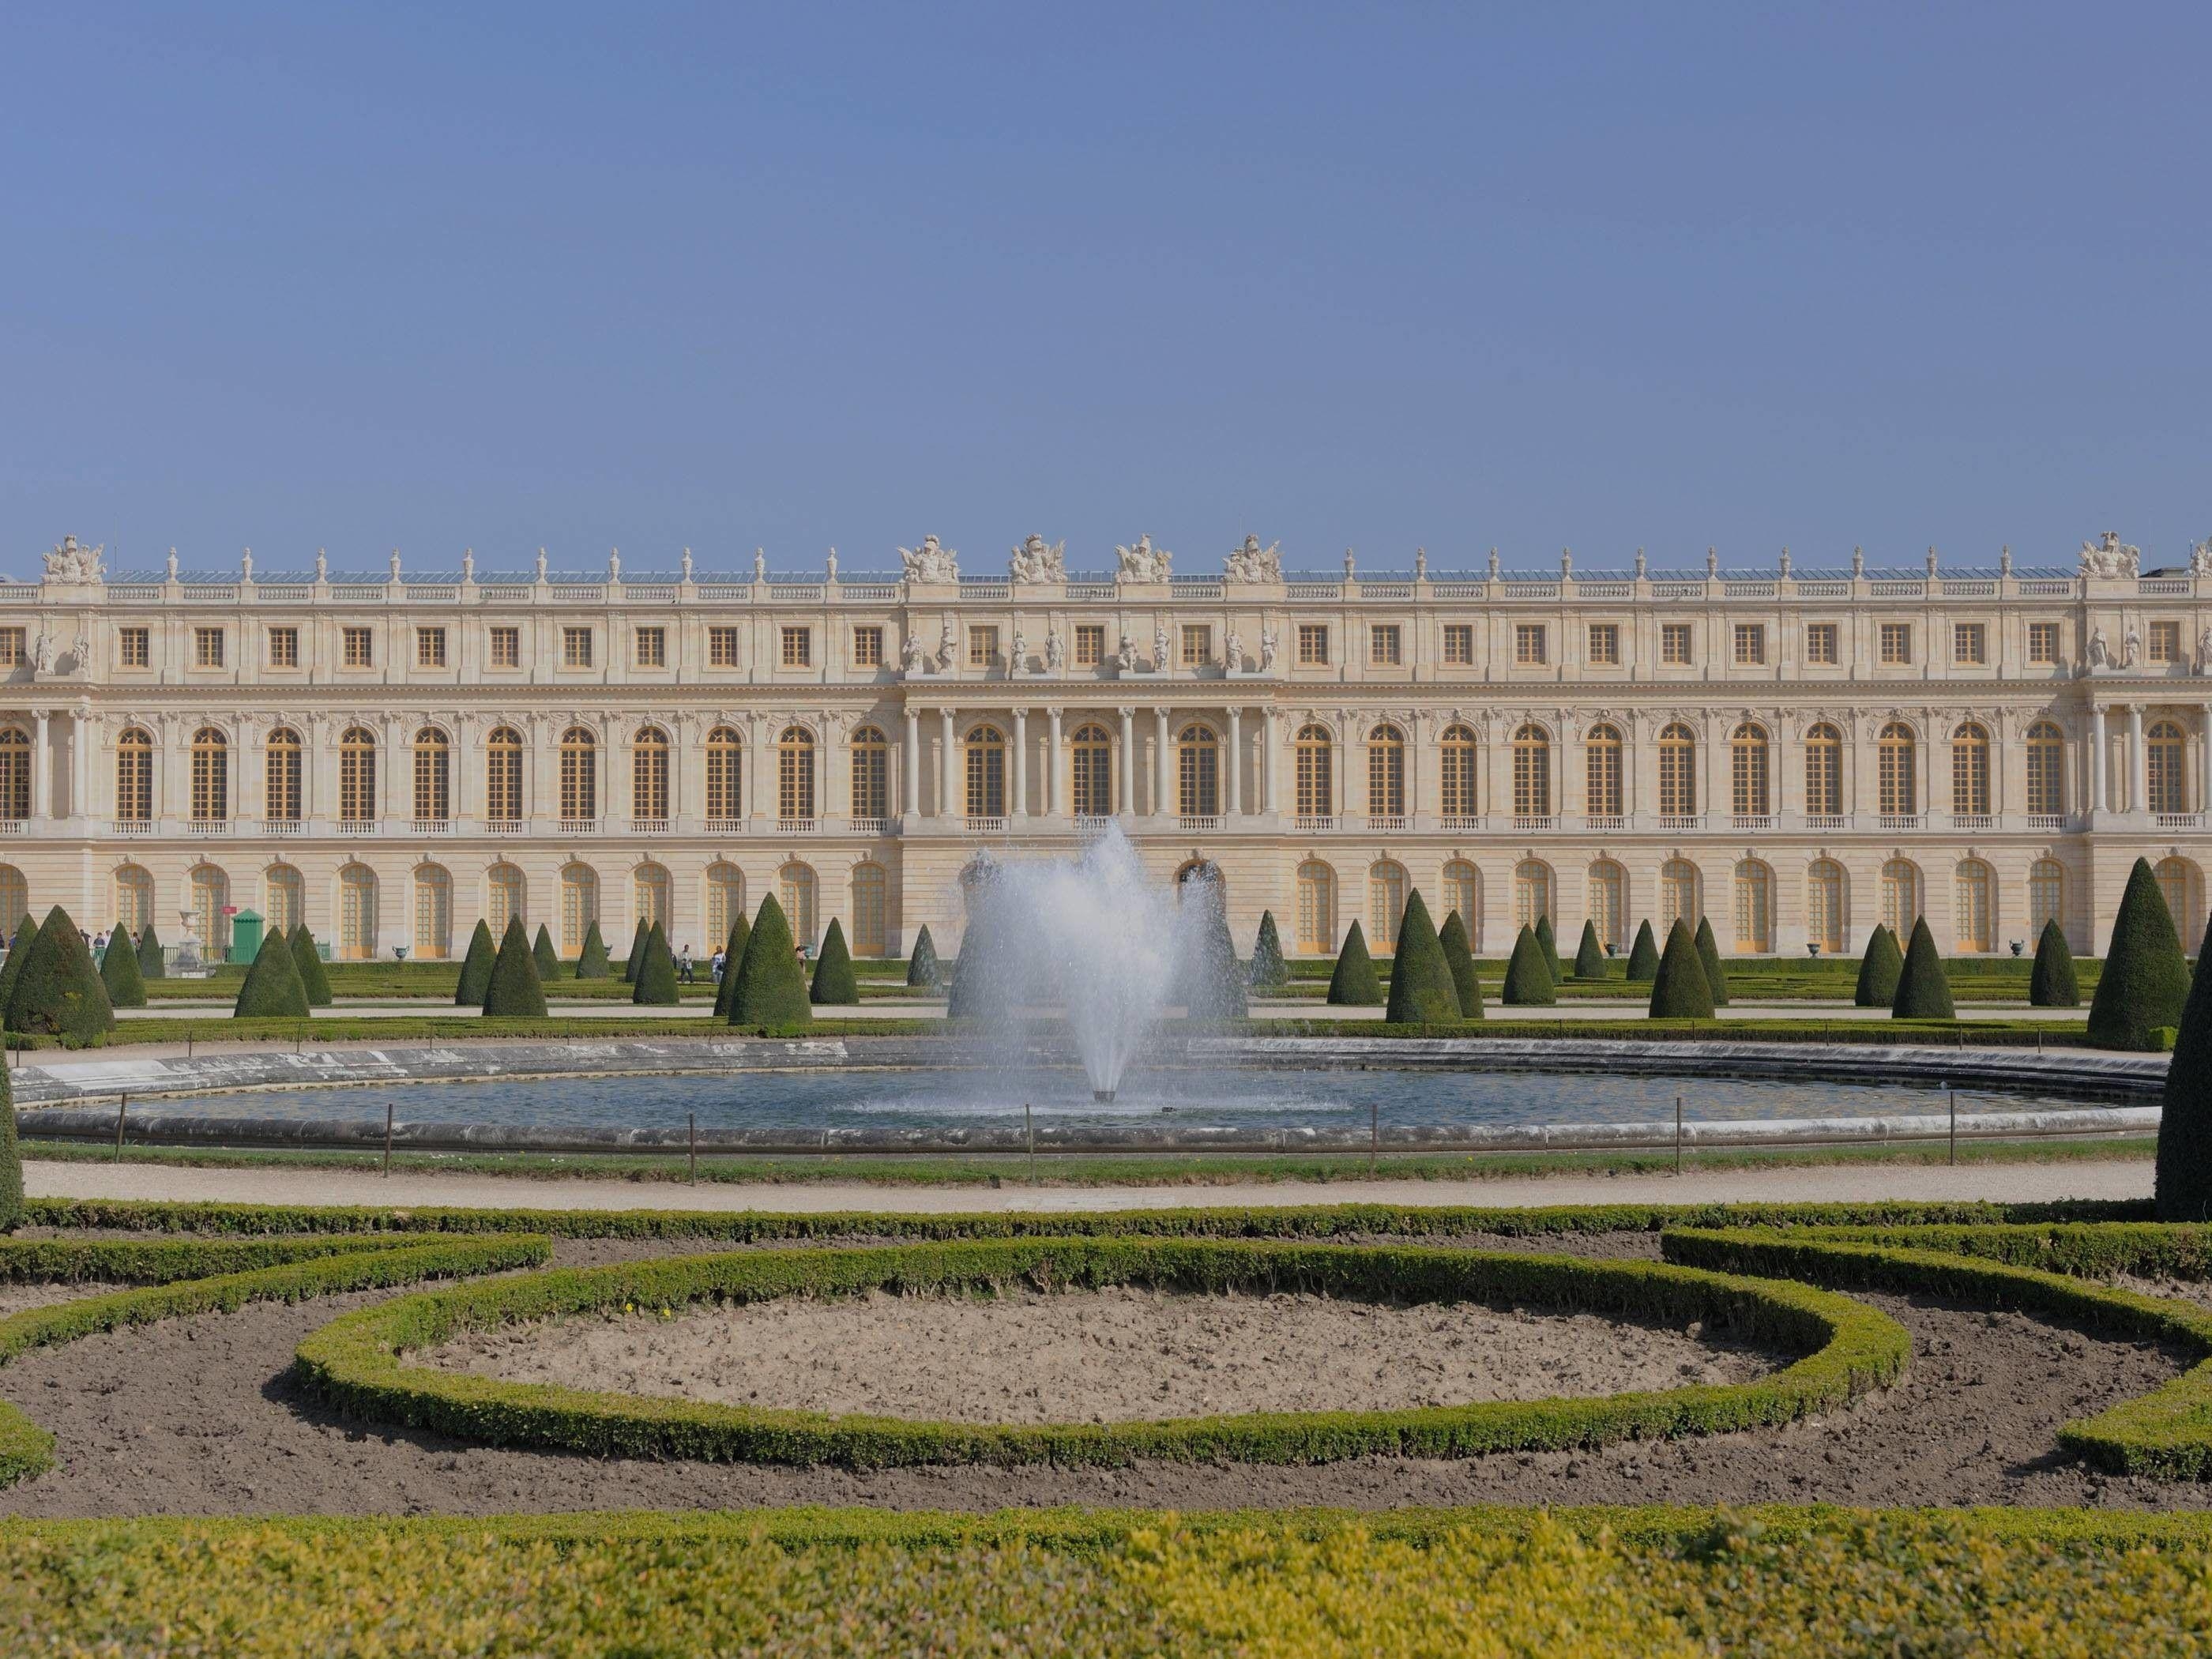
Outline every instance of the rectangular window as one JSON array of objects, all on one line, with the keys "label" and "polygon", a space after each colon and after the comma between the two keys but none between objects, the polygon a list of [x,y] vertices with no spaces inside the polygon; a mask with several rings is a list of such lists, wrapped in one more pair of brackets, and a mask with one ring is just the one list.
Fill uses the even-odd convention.
[{"label": "rectangular window", "polygon": [[2170,664],[2182,659],[2181,625],[2179,621],[2154,621],[2150,623],[2148,647],[2148,659],[2153,664]]},{"label": "rectangular window", "polygon": [[23,627],[0,628],[0,667],[13,667],[21,665],[27,657],[27,631]]},{"label": "rectangular window", "polygon": [[1206,624],[1185,624],[1181,629],[1181,665],[1187,667],[1197,667],[1207,665],[1212,662],[1211,627]]},{"label": "rectangular window", "polygon": [[347,668],[367,668],[373,665],[373,633],[370,628],[363,626],[349,626],[342,629],[343,664]]},{"label": "rectangular window", "polygon": [[788,668],[810,666],[811,662],[811,629],[803,626],[786,625],[780,628],[780,662],[781,666]]},{"label": "rectangular window", "polygon": [[1817,623],[1808,626],[1806,641],[1806,660],[1808,665],[1835,665],[1839,661],[1838,627],[1833,623]]},{"label": "rectangular window", "polygon": [[877,626],[854,628],[853,637],[853,659],[854,666],[866,668],[880,667],[883,664],[883,629]]},{"label": "rectangular window", "polygon": [[1765,663],[1764,624],[1737,623],[1733,629],[1734,661],[1738,665],[1758,665]]},{"label": "rectangular window", "polygon": [[1595,623],[1589,625],[1588,632],[1588,661],[1594,665],[1616,665],[1620,662],[1620,630],[1617,624]]},{"label": "rectangular window", "polygon": [[1516,663],[1525,665],[1540,665],[1547,661],[1547,629],[1543,624],[1522,623],[1515,625]]},{"label": "rectangular window", "polygon": [[295,668],[299,666],[299,630],[294,627],[270,628],[268,631],[268,653],[269,665],[273,668]]},{"label": "rectangular window", "polygon": [[1468,623],[1449,623],[1444,626],[1443,638],[1443,654],[1444,664],[1450,665],[1472,665],[1474,656],[1474,626]]},{"label": "rectangular window", "polygon": [[1329,661],[1329,630],[1325,623],[1300,623],[1297,631],[1297,664],[1301,666],[1326,666]]},{"label": "rectangular window", "polygon": [[2045,622],[2029,623],[2027,629],[2027,659],[2032,664],[2040,665],[2056,665],[2059,659],[2059,623]]},{"label": "rectangular window", "polygon": [[968,666],[978,668],[988,668],[997,661],[999,652],[999,629],[994,625],[970,626],[968,631]]},{"label": "rectangular window", "polygon": [[1395,666],[1402,665],[1402,633],[1399,624],[1372,624],[1370,628],[1370,665],[1383,666]]},{"label": "rectangular window", "polygon": [[433,628],[417,628],[416,632],[416,659],[418,668],[442,669],[447,665],[447,633],[443,627]]},{"label": "rectangular window", "polygon": [[143,627],[126,627],[118,630],[120,665],[128,668],[146,668],[150,666],[150,629]]},{"label": "rectangular window", "polygon": [[1692,659],[1692,626],[1686,623],[1665,623],[1661,626],[1660,635],[1662,663],[1668,665],[1688,665]]},{"label": "rectangular window", "polygon": [[1959,623],[1954,628],[1954,664],[1960,665],[1981,665],[1987,662],[1986,625],[1977,623]]},{"label": "rectangular window", "polygon": [[640,668],[664,669],[667,665],[666,630],[661,626],[638,627],[635,635],[635,665]]},{"label": "rectangular window", "polygon": [[1881,663],[1887,665],[1906,665],[1911,662],[1911,624],[1901,623],[1882,623],[1879,630],[1879,651]]},{"label": "rectangular window", "polygon": [[221,628],[195,628],[194,634],[196,665],[204,668],[220,668],[225,665],[225,643],[224,632]]},{"label": "rectangular window", "polygon": [[572,669],[590,668],[593,663],[593,647],[592,630],[588,627],[572,627],[562,629],[563,647],[563,666]]},{"label": "rectangular window", "polygon": [[1078,667],[1091,667],[1099,665],[1103,661],[1105,633],[1103,624],[1079,624],[1074,629],[1074,661]]},{"label": "rectangular window", "polygon": [[708,664],[710,667],[733,668],[738,665],[738,630],[736,627],[717,625],[708,629]]}]

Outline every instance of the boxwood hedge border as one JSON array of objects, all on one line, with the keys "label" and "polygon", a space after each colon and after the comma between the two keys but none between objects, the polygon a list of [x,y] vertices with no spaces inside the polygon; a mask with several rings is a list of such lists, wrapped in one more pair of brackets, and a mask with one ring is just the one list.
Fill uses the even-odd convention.
[{"label": "boxwood hedge border", "polygon": [[[1139,1458],[1306,1464],[1367,1455],[1448,1457],[1727,1431],[1784,1422],[1839,1406],[1900,1376],[1911,1351],[1903,1327],[1867,1305],[1802,1284],[1749,1279],[1660,1263],[1437,1249],[1091,1237],[723,1253],[549,1272],[393,1299],[337,1318],[299,1343],[295,1374],[327,1405],[358,1419],[495,1445],[521,1445],[601,1456],[877,1467],[929,1462],[1124,1464]],[[469,1330],[605,1310],[870,1291],[990,1293],[1017,1284],[1058,1287],[1150,1285],[1212,1292],[1288,1291],[1362,1298],[1476,1300],[1726,1324],[1801,1356],[1786,1367],[1751,1382],[1611,1395],[1395,1410],[1249,1413],[1103,1424],[970,1425],[778,1410],[528,1383],[404,1364],[404,1357]]]}]

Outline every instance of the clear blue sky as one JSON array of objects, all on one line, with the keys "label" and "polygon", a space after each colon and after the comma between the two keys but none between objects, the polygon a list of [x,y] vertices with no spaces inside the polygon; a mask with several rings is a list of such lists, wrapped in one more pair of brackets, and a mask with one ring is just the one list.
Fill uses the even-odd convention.
[{"label": "clear blue sky", "polygon": [[2168,562],[2212,531],[2212,8],[1969,6],[583,6],[532,5],[21,5],[0,18],[0,569],[22,574],[65,532],[119,548],[123,562],[305,564],[325,544],[337,565],[522,563],[544,543],[559,566],[666,567],[686,544],[707,563],[810,567],[835,543],[846,568],[879,568],[931,530],[984,571],[1036,529],[1092,569],[1142,530],[1205,570],[1249,528],[1314,568],[1354,546],[1370,568],[1474,566],[1496,543],[1510,566],[1620,567],[1640,544],[1659,562],[1840,562],[1857,542],[1878,562],[2065,559],[2107,526]]}]

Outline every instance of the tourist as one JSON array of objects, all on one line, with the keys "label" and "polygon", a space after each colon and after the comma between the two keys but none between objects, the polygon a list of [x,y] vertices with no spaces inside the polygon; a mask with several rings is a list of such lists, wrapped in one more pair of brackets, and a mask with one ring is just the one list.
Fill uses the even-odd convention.
[{"label": "tourist", "polygon": [[713,982],[719,986],[723,978],[726,965],[726,954],[725,949],[718,948],[711,957],[710,969]]},{"label": "tourist", "polygon": [[682,948],[678,962],[679,982],[687,984],[696,982],[694,961],[690,946],[687,942]]}]

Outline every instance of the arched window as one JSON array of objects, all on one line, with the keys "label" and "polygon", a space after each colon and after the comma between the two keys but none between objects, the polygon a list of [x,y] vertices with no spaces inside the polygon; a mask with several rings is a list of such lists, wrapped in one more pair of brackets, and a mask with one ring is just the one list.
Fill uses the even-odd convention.
[{"label": "arched window", "polygon": [[1072,740],[1071,807],[1078,817],[1106,817],[1113,815],[1112,763],[1111,740],[1106,728],[1094,722],[1078,728]]},{"label": "arched window", "polygon": [[2031,726],[2026,736],[2027,811],[2035,816],[2058,817],[2064,813],[2064,744],[2059,728],[2052,721],[2041,720]]},{"label": "arched window", "polygon": [[997,727],[987,724],[976,726],[968,733],[965,750],[966,816],[972,819],[998,819],[1006,817],[1006,740]]},{"label": "arched window", "polygon": [[1464,724],[1455,724],[1443,731],[1440,752],[1440,780],[1442,790],[1442,815],[1448,818],[1473,819],[1478,816],[1478,748],[1474,732]]},{"label": "arched window", "polygon": [[415,734],[413,760],[413,817],[418,823],[444,823],[451,817],[451,764],[450,744],[444,731],[426,726]]},{"label": "arched window", "polygon": [[1830,955],[1840,954],[1844,947],[1844,878],[1841,866],[1833,860],[1820,860],[1808,867],[1807,917],[1808,940]]},{"label": "arched window", "polygon": [[633,898],[635,916],[650,930],[656,923],[662,928],[665,938],[672,932],[672,884],[668,870],[655,862],[639,865],[633,872]]},{"label": "arched window", "polygon": [[230,887],[227,873],[214,866],[203,864],[191,871],[188,885],[194,915],[193,933],[200,945],[201,952],[210,962],[222,962],[227,958],[231,927],[228,908]]},{"label": "arched window", "polygon": [[573,726],[565,731],[560,741],[560,816],[564,823],[591,823],[599,817],[598,793],[598,744],[595,736],[583,726]]},{"label": "arched window", "polygon": [[708,942],[710,950],[721,948],[737,919],[745,914],[744,878],[738,866],[720,860],[708,867],[706,878]]},{"label": "arched window", "polygon": [[887,873],[884,866],[870,860],[855,866],[851,875],[853,952],[859,957],[880,957],[885,954],[887,936]]},{"label": "arched window", "polygon": [[1623,944],[1626,909],[1626,872],[1620,865],[1607,859],[1594,862],[1588,872],[1587,913],[1601,945],[1617,949]]},{"label": "arched window", "polygon": [[339,872],[339,956],[347,960],[373,960],[377,954],[379,930],[379,889],[374,872],[362,865],[349,864]]},{"label": "arched window", "polygon": [[1624,815],[1623,771],[1623,741],[1620,731],[1609,724],[1591,727],[1585,737],[1587,814],[1592,817],[1619,817]]},{"label": "arched window", "polygon": [[510,921],[527,926],[526,880],[521,868],[502,861],[491,866],[487,875],[487,921],[493,939],[502,939]]},{"label": "arched window", "polygon": [[1695,739],[1688,726],[1678,722],[1665,726],[1659,738],[1659,810],[1662,817],[1684,818],[1695,816],[1698,811]]},{"label": "arched window", "polygon": [[[339,817],[343,822],[371,823],[378,817],[376,738],[367,728],[356,726],[347,728],[340,741]],[[374,927],[370,931],[369,955],[374,955]]]},{"label": "arched window", "polygon": [[0,727],[0,819],[28,820],[32,808],[32,769],[30,737],[18,727]]},{"label": "arched window", "polygon": [[1467,933],[1470,950],[1478,949],[1480,938],[1480,878],[1475,865],[1463,860],[1452,860],[1443,867],[1443,896],[1445,916],[1456,912]]},{"label": "arched window", "polygon": [[1952,746],[1953,813],[1962,816],[1987,816],[1990,811],[1990,740],[1985,728],[1970,721],[1959,726],[1954,734]]},{"label": "arched window", "polygon": [[1907,944],[1914,925],[1922,914],[1921,884],[1917,866],[1905,859],[1893,859],[1885,862],[1881,872],[1881,903],[1882,924],[1889,927],[1901,945]]},{"label": "arched window", "polygon": [[1771,953],[1773,945],[1774,880],[1771,868],[1761,860],[1747,860],[1738,862],[1734,873],[1735,950],[1739,953],[1757,954]]},{"label": "arched window", "polygon": [[1402,866],[1392,860],[1382,860],[1371,866],[1369,878],[1368,941],[1371,948],[1381,952],[1395,952],[1407,896],[1407,874]]},{"label": "arched window", "polygon": [[153,742],[147,732],[135,727],[124,731],[118,738],[116,771],[116,817],[125,822],[149,822],[153,817]]},{"label": "arched window", "polygon": [[486,817],[489,822],[517,823],[524,817],[524,744],[520,733],[512,727],[502,726],[490,732],[486,750]]},{"label": "arched window", "polygon": [[276,727],[269,733],[264,746],[264,818],[270,822],[297,823],[303,814],[303,747],[297,731],[289,727]]},{"label": "arched window", "polygon": [[1660,931],[1662,938],[1677,919],[1694,928],[1703,913],[1700,873],[1694,864],[1679,858],[1666,861],[1660,871]]},{"label": "arched window", "polygon": [[817,939],[817,878],[810,866],[794,860],[783,866],[779,872],[780,900],[791,927],[794,943],[811,949]]},{"label": "arched window", "polygon": [[852,786],[851,817],[855,819],[886,819],[889,816],[888,769],[888,745],[883,731],[871,724],[859,727],[852,736],[850,745]]},{"label": "arched window", "polygon": [[1297,948],[1304,953],[1327,955],[1335,949],[1335,881],[1331,867],[1320,860],[1307,860],[1299,865],[1297,874]]},{"label": "arched window", "polygon": [[1547,818],[1553,815],[1550,739],[1545,731],[1533,724],[1525,724],[1516,730],[1510,741],[1514,809],[1515,817],[1520,818]]},{"label": "arched window", "polygon": [[1994,947],[1994,879],[1990,866],[1980,860],[1970,859],[1960,862],[1954,872],[1954,949],[1960,953],[1986,952]]},{"label": "arched window", "polygon": [[784,729],[778,738],[778,815],[781,822],[811,822],[817,817],[816,746],[811,732],[795,725]]},{"label": "arched window", "polygon": [[1383,724],[1374,727],[1368,735],[1368,813],[1373,817],[1403,818],[1406,810],[1405,744],[1401,732],[1394,725]]},{"label": "arched window", "polygon": [[299,869],[282,863],[270,866],[264,873],[264,909],[270,934],[289,934],[304,921],[304,880]]},{"label": "arched window", "polygon": [[572,957],[581,955],[586,933],[599,915],[599,884],[595,871],[586,865],[573,864],[562,867],[560,877],[561,955]]},{"label": "arched window", "polygon": [[154,914],[154,887],[150,873],[139,866],[125,864],[115,871],[113,879],[113,903],[116,927],[136,937],[148,926]]},{"label": "arched window", "polygon": [[719,725],[709,732],[707,744],[706,775],[706,816],[711,822],[730,825],[743,817],[741,783],[742,738],[734,727]]},{"label": "arched window", "polygon": [[670,817],[670,749],[668,737],[659,726],[647,725],[638,728],[633,740],[632,812],[633,820],[665,823]]},{"label": "arched window", "polygon": [[2045,926],[2055,920],[2064,929],[2065,873],[2063,865],[2053,859],[2045,858],[2031,866],[2028,884],[2030,929],[2039,939]]},{"label": "arched window", "polygon": [[415,911],[413,951],[417,960],[445,959],[450,953],[452,906],[452,881],[448,872],[436,864],[419,865],[414,872]]},{"label": "arched window", "polygon": [[2201,908],[2197,900],[2197,870],[2192,864],[2178,857],[2169,857],[2154,866],[2154,875],[2172,918],[2174,927],[2185,950],[2194,950],[2201,925]]},{"label": "arched window", "polygon": [[1334,813],[1333,751],[1329,731],[1318,724],[1310,724],[1300,729],[1294,744],[1295,797],[1296,817],[1302,818],[1327,818]]},{"label": "arched window", "polygon": [[191,750],[191,813],[194,822],[208,823],[226,821],[229,816],[229,746],[224,734],[216,727],[203,726],[195,732]]},{"label": "arched window", "polygon": [[1843,812],[1843,744],[1838,728],[1826,722],[1816,724],[1807,731],[1804,744],[1805,782],[1805,812],[1813,817],[1840,817]]},{"label": "arched window", "polygon": [[1915,741],[1911,729],[1901,722],[1892,722],[1882,728],[1877,741],[1878,782],[1878,811],[1884,817],[1909,817],[1917,813],[1917,793],[1915,758]]},{"label": "arched window", "polygon": [[1195,721],[1183,727],[1177,738],[1178,811],[1184,817],[1211,817],[1219,815],[1219,744],[1212,729]]},{"label": "arched window", "polygon": [[1766,731],[1754,723],[1741,724],[1731,735],[1732,811],[1736,817],[1764,817],[1771,813],[1770,747]]},{"label": "arched window", "polygon": [[0,935],[11,939],[28,913],[27,883],[21,870],[10,865],[0,865]]},{"label": "arched window", "polygon": [[1533,927],[1538,921],[1552,915],[1553,891],[1553,873],[1548,865],[1539,860],[1525,860],[1515,870],[1515,926]]},{"label": "arched window", "polygon": [[2147,809],[2155,814],[2178,814],[2186,811],[2184,738],[2180,728],[2172,720],[2162,720],[2151,726],[2146,734]]}]

